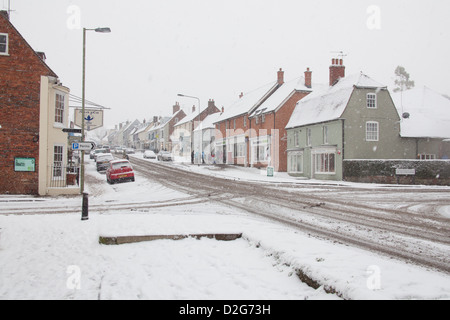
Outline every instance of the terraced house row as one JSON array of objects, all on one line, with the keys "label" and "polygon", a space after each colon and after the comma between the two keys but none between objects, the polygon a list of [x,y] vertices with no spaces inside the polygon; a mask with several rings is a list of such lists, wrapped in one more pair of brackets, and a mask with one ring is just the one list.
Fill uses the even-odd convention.
[{"label": "terraced house row", "polygon": [[[450,129],[450,98],[425,87],[417,88],[391,95],[387,87],[362,73],[346,76],[343,59],[333,59],[329,69],[329,84],[313,84],[312,71],[308,68],[302,76],[290,81],[284,82],[284,72],[280,69],[277,74],[277,80],[241,96],[233,105],[227,107],[215,123],[215,163],[222,163],[264,168],[271,165],[277,172],[287,172],[293,176],[312,179],[331,180],[349,180],[375,182],[398,182],[400,178],[408,184],[419,171],[427,171],[427,183],[449,183]],[[375,169],[380,162],[390,167],[386,169]],[[410,171],[400,171],[395,169],[410,169]],[[426,165],[419,161],[429,161]]]}]

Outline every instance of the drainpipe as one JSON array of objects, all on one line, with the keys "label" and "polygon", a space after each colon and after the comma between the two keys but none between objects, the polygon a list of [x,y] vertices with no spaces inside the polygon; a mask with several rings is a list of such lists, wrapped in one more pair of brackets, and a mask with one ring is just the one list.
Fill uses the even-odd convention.
[{"label": "drainpipe", "polygon": [[342,180],[345,181],[345,172],[344,168],[345,152],[345,119],[341,119],[342,121],[342,148],[341,152],[342,162]]}]

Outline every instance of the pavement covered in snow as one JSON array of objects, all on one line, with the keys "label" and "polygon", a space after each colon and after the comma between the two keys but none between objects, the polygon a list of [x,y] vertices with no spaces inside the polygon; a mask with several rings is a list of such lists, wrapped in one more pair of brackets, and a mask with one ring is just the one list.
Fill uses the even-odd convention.
[{"label": "pavement covered in snow", "polygon": [[[2,209],[0,217],[0,299],[146,299],[235,300],[367,299],[450,299],[450,279],[448,275],[362,250],[310,236],[287,226],[212,202],[194,202],[189,195],[166,188],[138,175],[135,183],[107,185],[104,174],[97,173],[91,161],[87,169],[91,211],[89,221],[81,221],[81,198],[54,198],[36,199],[24,197],[0,197]],[[201,234],[205,233],[243,233],[243,238],[233,241],[225,242],[208,239],[165,240],[116,246],[99,245],[99,236],[157,235],[178,234]],[[302,282],[296,274],[303,274],[321,285],[315,289]],[[55,207],[80,209],[79,213],[52,213]],[[234,170],[226,170],[219,173],[233,179]],[[258,175],[249,170],[243,178],[256,179]],[[149,208],[126,205],[143,203],[156,204]],[[22,209],[22,214],[6,214],[7,210]],[[450,208],[444,206],[441,214],[448,217]],[[189,167],[190,170],[206,170],[198,167]],[[280,182],[289,177],[279,176]]]}]

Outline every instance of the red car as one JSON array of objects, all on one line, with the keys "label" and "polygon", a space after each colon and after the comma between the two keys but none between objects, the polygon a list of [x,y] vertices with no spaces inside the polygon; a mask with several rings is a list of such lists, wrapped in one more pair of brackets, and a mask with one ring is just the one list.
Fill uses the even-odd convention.
[{"label": "red car", "polygon": [[129,161],[127,160],[115,160],[110,162],[106,174],[107,182],[111,184],[118,182],[126,181],[130,181],[135,182],[135,177],[133,169]]}]

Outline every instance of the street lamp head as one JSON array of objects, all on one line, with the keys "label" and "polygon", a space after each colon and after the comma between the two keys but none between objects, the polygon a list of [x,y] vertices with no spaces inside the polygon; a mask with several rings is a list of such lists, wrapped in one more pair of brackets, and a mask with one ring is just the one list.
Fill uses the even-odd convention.
[{"label": "street lamp head", "polygon": [[95,29],[95,32],[102,33],[111,33],[111,29],[106,27],[107,28],[99,28]]},{"label": "street lamp head", "polygon": [[178,94],[178,96],[183,97],[185,96],[182,94]]}]

